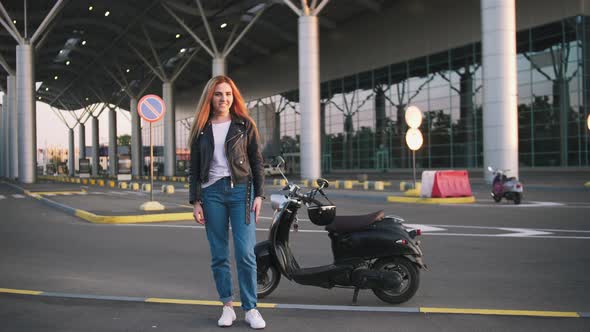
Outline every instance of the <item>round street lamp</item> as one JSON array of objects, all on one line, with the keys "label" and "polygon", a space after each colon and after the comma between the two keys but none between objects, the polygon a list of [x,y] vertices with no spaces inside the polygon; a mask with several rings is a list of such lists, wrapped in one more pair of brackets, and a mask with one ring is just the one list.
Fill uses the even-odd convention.
[{"label": "round street lamp", "polygon": [[405,116],[405,120],[409,127],[414,129],[418,129],[422,122],[422,113],[418,107],[414,106],[410,106],[406,109]]},{"label": "round street lamp", "polygon": [[419,150],[423,143],[423,138],[422,134],[420,130],[415,128],[412,128],[407,131],[405,139],[406,139],[406,143],[411,150],[414,151]]},{"label": "round street lamp", "polygon": [[423,138],[421,133],[419,129],[418,129],[422,122],[422,112],[418,107],[414,106],[410,106],[406,109],[405,116],[405,120],[410,128],[406,134],[406,143],[412,151],[413,168],[414,188],[416,188],[416,180],[415,151],[421,147],[423,143]]}]

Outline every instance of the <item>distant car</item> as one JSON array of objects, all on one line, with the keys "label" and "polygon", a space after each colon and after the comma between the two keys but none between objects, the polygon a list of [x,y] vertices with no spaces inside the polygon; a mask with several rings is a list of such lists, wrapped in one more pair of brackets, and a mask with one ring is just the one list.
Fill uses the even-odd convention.
[{"label": "distant car", "polygon": [[280,175],[280,171],[279,168],[270,164],[264,164],[263,167],[265,176]]}]

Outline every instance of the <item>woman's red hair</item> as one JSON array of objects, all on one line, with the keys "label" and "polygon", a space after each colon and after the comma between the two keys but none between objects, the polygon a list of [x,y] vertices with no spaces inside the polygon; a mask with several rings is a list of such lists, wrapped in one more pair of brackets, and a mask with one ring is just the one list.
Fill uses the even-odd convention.
[{"label": "woman's red hair", "polygon": [[215,89],[218,84],[225,83],[229,84],[231,88],[233,96],[233,102],[230,108],[230,113],[234,116],[244,119],[249,120],[250,123],[255,126],[255,123],[249,114],[243,98],[235,83],[228,77],[224,75],[220,75],[214,77],[209,80],[204,89],[199,100],[194,119],[190,132],[189,139],[189,146],[191,145],[198,133],[202,131],[206,124],[209,120],[211,115],[211,104]]}]

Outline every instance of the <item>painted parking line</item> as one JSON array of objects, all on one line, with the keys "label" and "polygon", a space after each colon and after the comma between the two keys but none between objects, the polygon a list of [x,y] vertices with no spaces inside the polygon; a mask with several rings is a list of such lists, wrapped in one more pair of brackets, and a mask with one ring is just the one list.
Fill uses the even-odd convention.
[{"label": "painted parking line", "polygon": [[[500,309],[470,308],[421,307],[373,306],[318,305],[300,304],[262,303],[256,303],[259,308],[279,309],[316,310],[327,311],[345,311],[368,312],[388,312],[411,313],[434,314],[473,315],[519,316],[571,318],[590,318],[590,313],[586,312],[568,311],[524,310]],[[50,297],[83,299],[117,301],[151,303],[185,305],[214,306],[223,306],[222,302],[214,300],[186,299],[181,299],[154,297],[133,297],[91,294],[80,294],[18,289],[0,288],[0,294],[13,294]],[[235,306],[241,306],[240,302],[234,302]]]}]

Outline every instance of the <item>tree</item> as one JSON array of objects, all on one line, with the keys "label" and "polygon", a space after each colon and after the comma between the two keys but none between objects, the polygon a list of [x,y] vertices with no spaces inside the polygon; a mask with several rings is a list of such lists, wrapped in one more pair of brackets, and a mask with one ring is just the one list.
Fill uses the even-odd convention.
[{"label": "tree", "polygon": [[121,135],[117,137],[117,145],[120,146],[130,146],[131,144],[131,136],[127,134],[123,135]]}]

